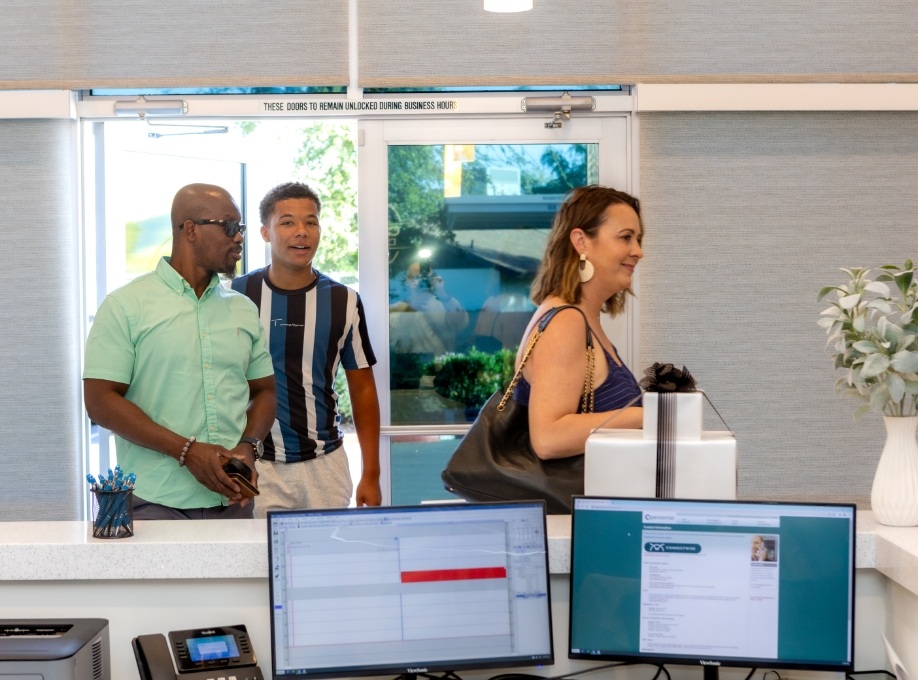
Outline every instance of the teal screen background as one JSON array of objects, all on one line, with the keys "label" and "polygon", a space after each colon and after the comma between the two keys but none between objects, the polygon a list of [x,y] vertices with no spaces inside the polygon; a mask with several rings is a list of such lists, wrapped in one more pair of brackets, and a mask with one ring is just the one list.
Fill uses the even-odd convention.
[{"label": "teal screen background", "polygon": [[848,604],[851,586],[848,560],[843,558],[853,554],[849,533],[850,523],[844,519],[791,517],[782,519],[780,530],[780,551],[779,654],[781,658],[810,663],[829,662],[847,659],[850,652],[847,646],[850,637]]},{"label": "teal screen background", "polygon": [[612,650],[634,654],[639,653],[640,597],[642,513],[636,512],[578,511],[572,530],[572,545],[577,551],[577,571],[571,573],[571,646],[585,650]]}]

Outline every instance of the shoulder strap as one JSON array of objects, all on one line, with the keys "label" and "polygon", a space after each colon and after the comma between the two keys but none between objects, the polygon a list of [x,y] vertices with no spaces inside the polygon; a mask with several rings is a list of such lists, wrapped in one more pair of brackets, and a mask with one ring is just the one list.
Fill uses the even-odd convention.
[{"label": "shoulder strap", "polygon": [[498,411],[503,411],[506,403],[512,394],[520,378],[524,367],[536,343],[551,320],[559,311],[569,308],[575,309],[583,316],[586,332],[586,365],[583,394],[581,400],[581,411],[586,412],[592,412],[594,404],[594,392],[593,377],[595,364],[594,359],[594,346],[592,332],[585,314],[581,309],[573,305],[563,305],[549,309],[539,321],[535,330],[532,335],[522,358],[521,362],[509,384],[498,406]]},{"label": "shoulder strap", "polygon": [[574,305],[562,305],[548,310],[539,321],[537,328],[537,334],[541,336],[548,324],[555,316],[559,312],[565,309],[574,309],[580,313],[584,320],[586,333],[586,347],[589,348],[593,347],[593,341],[592,332],[585,314],[580,308]]}]

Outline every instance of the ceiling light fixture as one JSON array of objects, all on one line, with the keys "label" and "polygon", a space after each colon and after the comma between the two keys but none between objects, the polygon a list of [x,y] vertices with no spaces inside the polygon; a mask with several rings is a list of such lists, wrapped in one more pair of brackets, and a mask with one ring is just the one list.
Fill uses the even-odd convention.
[{"label": "ceiling light fixture", "polygon": [[533,9],[533,0],[484,0],[484,10],[490,12],[509,13],[527,11]]}]

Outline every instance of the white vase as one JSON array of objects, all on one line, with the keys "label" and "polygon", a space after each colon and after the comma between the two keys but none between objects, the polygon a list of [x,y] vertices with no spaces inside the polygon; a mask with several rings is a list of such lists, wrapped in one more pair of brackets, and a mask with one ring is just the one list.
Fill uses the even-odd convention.
[{"label": "white vase", "polygon": [[918,441],[916,441],[916,428],[918,428],[918,416],[898,417],[884,416],[887,433],[887,438],[876,471],[871,494],[871,503],[874,516],[879,523],[892,526],[918,526]]}]

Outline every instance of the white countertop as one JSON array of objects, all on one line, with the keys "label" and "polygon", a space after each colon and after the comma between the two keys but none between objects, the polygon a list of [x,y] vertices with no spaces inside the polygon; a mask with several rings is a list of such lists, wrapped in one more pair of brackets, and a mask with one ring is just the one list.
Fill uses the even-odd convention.
[{"label": "white countertop", "polygon": [[[90,522],[0,522],[0,581],[192,579],[267,579],[267,538],[264,520],[199,520],[195,521],[135,521],[134,536],[122,539],[98,539],[90,537]],[[918,594],[918,528],[880,526],[869,511],[859,511],[857,519],[857,567],[876,570],[913,593]],[[571,516],[548,516],[549,566],[552,574],[569,574]]]},{"label": "white countertop", "polygon": [[860,511],[857,518],[857,567],[874,569],[912,593],[918,595],[918,527],[895,527],[880,525],[874,518],[872,512]]},{"label": "white countertop", "polygon": [[[134,536],[117,539],[99,539],[91,537],[90,522],[0,522],[0,581],[35,580],[107,580],[268,578],[266,520],[246,520],[134,521]],[[552,573],[568,573],[570,558],[570,516],[548,516],[550,569]]]},{"label": "white countertop", "polygon": [[134,536],[117,539],[92,538],[90,522],[22,522],[0,523],[0,580],[96,580],[268,578],[265,520],[192,520],[186,521],[134,521]]}]

